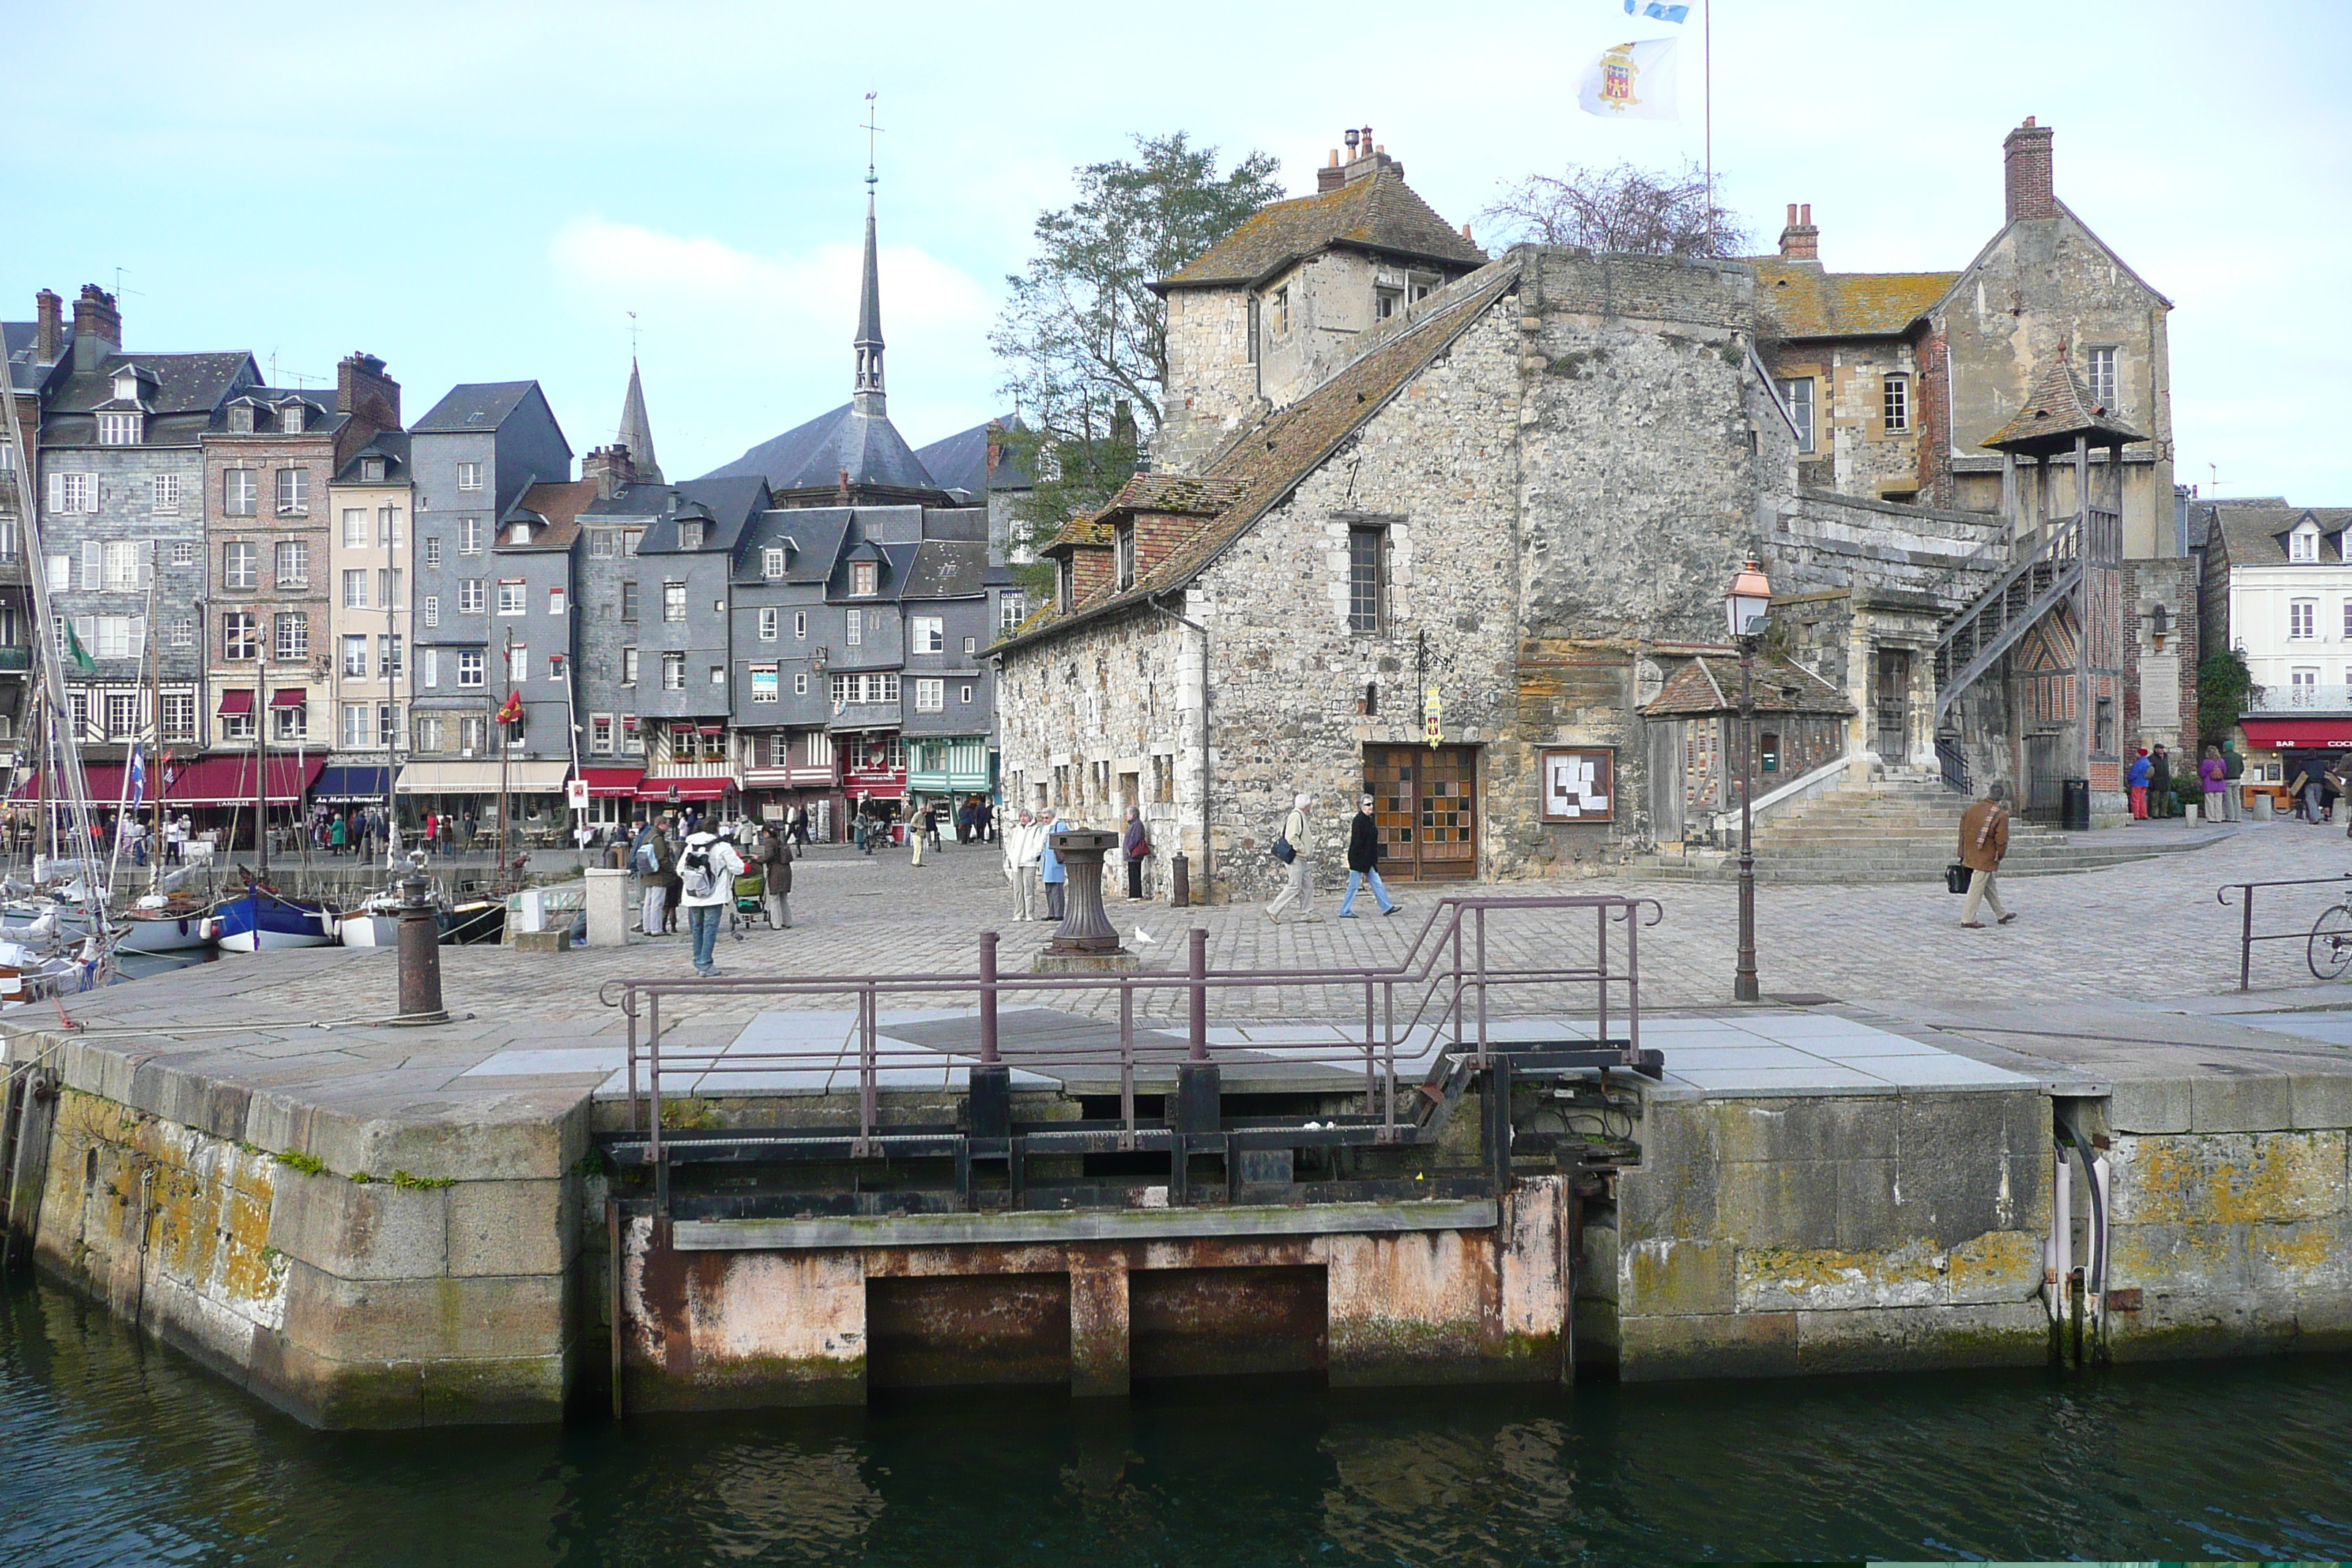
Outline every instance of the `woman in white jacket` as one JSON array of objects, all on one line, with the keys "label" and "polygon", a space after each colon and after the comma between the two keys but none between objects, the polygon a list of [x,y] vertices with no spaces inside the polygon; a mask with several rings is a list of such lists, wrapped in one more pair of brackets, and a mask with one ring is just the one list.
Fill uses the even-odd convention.
[{"label": "woman in white jacket", "polygon": [[743,872],[746,865],[733,845],[705,828],[689,836],[677,860],[677,872],[681,879],[680,906],[688,915],[692,934],[694,968],[698,975],[716,975],[714,949],[722,918],[732,902],[734,879]]},{"label": "woman in white jacket", "polygon": [[1034,921],[1042,841],[1030,811],[1023,809],[1013,826],[1001,833],[1006,876],[1014,888],[1015,921]]}]

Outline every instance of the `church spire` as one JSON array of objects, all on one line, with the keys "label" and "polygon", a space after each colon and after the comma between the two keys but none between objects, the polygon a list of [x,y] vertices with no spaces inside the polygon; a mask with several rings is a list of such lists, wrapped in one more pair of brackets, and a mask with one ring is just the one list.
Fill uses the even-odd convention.
[{"label": "church spire", "polygon": [[618,442],[627,449],[633,471],[639,482],[660,484],[666,482],[656,458],[636,359],[633,353],[632,365],[617,433]]},{"label": "church spire", "polygon": [[869,160],[866,182],[868,186],[868,211],[865,227],[859,319],[854,345],[856,364],[853,404],[857,412],[877,417],[887,416],[883,360],[884,342],[880,326],[876,205],[877,174],[874,141],[880,128],[876,122],[876,93],[866,94],[868,108]]}]

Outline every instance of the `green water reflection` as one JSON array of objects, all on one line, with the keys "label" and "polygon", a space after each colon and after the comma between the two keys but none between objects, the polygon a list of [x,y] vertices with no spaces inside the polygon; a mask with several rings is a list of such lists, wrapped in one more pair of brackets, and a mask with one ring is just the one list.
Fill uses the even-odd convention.
[{"label": "green water reflection", "polygon": [[1153,1391],[1116,1407],[999,1395],[898,1402],[866,1410],[388,1435],[312,1434],[168,1351],[141,1345],[102,1312],[58,1289],[18,1282],[0,1296],[0,1564],[1528,1564],[1730,1557],[2217,1557],[2271,1560],[2352,1557],[2352,1359],[2319,1356],[2126,1371],[2088,1379],[2031,1373],[1548,1392],[1339,1394],[1277,1383]]}]

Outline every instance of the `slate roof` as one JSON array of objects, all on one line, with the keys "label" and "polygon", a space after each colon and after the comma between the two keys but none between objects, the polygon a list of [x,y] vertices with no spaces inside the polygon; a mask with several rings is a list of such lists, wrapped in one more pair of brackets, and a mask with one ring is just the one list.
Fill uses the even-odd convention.
[{"label": "slate roof", "polygon": [[988,546],[984,541],[925,540],[916,548],[900,596],[909,599],[938,599],[978,596],[986,589]]},{"label": "slate roof", "polygon": [[1792,262],[1770,256],[1747,258],[1756,274],[1756,302],[1770,334],[1782,339],[1898,336],[1927,313],[1962,274],[1956,272],[1848,274],[1825,272],[1818,263]]},{"label": "slate roof", "polygon": [[[0,384],[33,392],[58,373],[58,365],[37,365],[33,359],[39,324],[35,321],[0,321]],[[72,331],[68,322],[62,333],[58,364],[70,364]]]},{"label": "slate roof", "polygon": [[1151,286],[1158,289],[1255,284],[1303,258],[1334,247],[1359,248],[1439,262],[1456,268],[1475,268],[1487,263],[1486,254],[1451,226],[1406,184],[1399,169],[1385,165],[1376,173],[1330,192],[1270,204],[1193,260]]},{"label": "slate roof", "polygon": [[2337,562],[2291,563],[2284,537],[2309,515],[2325,536],[2339,535],[2352,524],[2352,508],[2303,508],[2276,503],[2224,503],[2211,507],[2208,538],[2210,547],[2211,532],[2220,531],[2230,566],[2341,564],[2340,551]]},{"label": "slate roof", "polygon": [[598,497],[598,482],[592,479],[533,483],[521,494],[509,516],[518,510],[537,515],[547,523],[527,545],[498,544],[492,548],[506,551],[567,551],[578,537],[580,514]]},{"label": "slate roof", "polygon": [[656,458],[636,362],[634,356],[616,438],[628,451],[634,469],[641,479],[657,484],[665,481]]},{"label": "slate roof", "polygon": [[[1258,521],[1280,504],[1415,375],[1443,353],[1519,279],[1519,260],[1509,256],[1454,286],[1459,294],[1359,358],[1311,394],[1239,434],[1211,460],[1200,480],[1228,490],[1234,499],[1124,591],[1106,588],[1066,615],[1050,603],[1032,615],[998,649],[1020,645],[1173,590],[1192,581]],[[1109,542],[1112,509],[1066,527],[1055,544]],[[1200,505],[1209,505],[1218,491],[1206,485],[1194,493]],[[1172,487],[1157,493],[1172,500],[1179,492]]]},{"label": "slate roof", "polygon": [[[1020,490],[1033,488],[1033,481],[1012,460],[1010,452],[1002,453],[993,485],[989,482],[986,460],[989,422],[985,422],[915,450],[915,457],[942,489],[962,489],[976,497],[983,497],[991,490]],[[1021,427],[1017,415],[1009,415],[992,422],[1009,429]]]},{"label": "slate roof", "polygon": [[1989,449],[2039,456],[2073,448],[2076,435],[2088,436],[2095,446],[2113,441],[2141,442],[2149,438],[2095,401],[2087,388],[2063,356],[2048,364],[2036,377],[2023,405],[2008,424],[1979,444]]},{"label": "slate roof", "polygon": [[[747,528],[768,508],[770,498],[766,482],[755,475],[733,475],[723,478],[698,479],[668,488],[668,502],[647,523],[639,545],[639,553],[679,553],[733,552]],[[677,523],[681,513],[703,516],[707,523],[699,551],[679,551]],[[641,504],[643,498],[635,494],[646,487],[631,486],[632,504]]]},{"label": "slate roof", "polygon": [[173,435],[189,441],[205,429],[214,412],[236,392],[261,391],[257,371],[250,353],[217,353],[115,354],[107,356],[95,370],[75,372],[58,384],[45,410],[44,444],[80,445],[95,439],[95,420],[89,415],[113,399],[112,377],[118,369],[133,364],[154,374],[155,384],[143,401],[156,418],[149,426],[148,444],[167,444]]},{"label": "slate roof", "polygon": [[341,484],[362,483],[362,459],[373,454],[387,458],[384,482],[404,482],[410,476],[410,440],[405,431],[380,431],[353,453],[335,477],[334,482]]},{"label": "slate roof", "polygon": [[538,385],[532,381],[485,384],[461,384],[453,387],[423,418],[411,425],[412,433],[444,433],[497,429]]},{"label": "slate roof", "polygon": [[[768,509],[746,526],[732,581],[748,586],[766,583],[809,585],[826,584],[856,509],[843,508]],[[781,545],[790,548],[785,575],[780,579],[768,579],[763,573],[762,551]]]},{"label": "slate roof", "polygon": [[[1738,710],[1741,679],[1738,660],[1733,658],[1703,656],[1691,659],[1666,680],[1657,698],[1640,710],[1646,717],[1702,716]],[[1753,674],[1754,704],[1759,713],[1846,715],[1854,710],[1836,686],[1797,664],[1769,657],[1759,659]]]},{"label": "slate roof", "polygon": [[829,428],[820,432],[797,469],[774,484],[780,489],[802,489],[835,487],[841,471],[847,470],[850,484],[917,490],[936,490],[940,488],[885,415],[868,414],[853,405],[843,409]]}]

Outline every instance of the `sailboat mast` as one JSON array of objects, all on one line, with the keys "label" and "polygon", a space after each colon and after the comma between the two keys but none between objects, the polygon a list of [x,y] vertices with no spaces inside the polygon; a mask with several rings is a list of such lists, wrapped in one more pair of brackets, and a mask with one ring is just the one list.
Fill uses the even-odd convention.
[{"label": "sailboat mast", "polygon": [[152,828],[149,846],[152,892],[159,889],[163,876],[164,833],[163,790],[160,662],[163,641],[157,624],[158,598],[161,576],[160,543],[150,542],[150,595],[148,625],[152,737],[147,762],[147,784],[152,805]]},{"label": "sailboat mast", "polygon": [[[266,627],[257,629],[256,647],[257,662],[256,700],[253,717],[256,782],[257,877],[266,884],[268,874],[268,852],[266,789],[266,757],[265,740],[267,722],[266,664],[268,652],[268,631]],[[258,908],[257,904],[256,914],[257,933]]]}]

